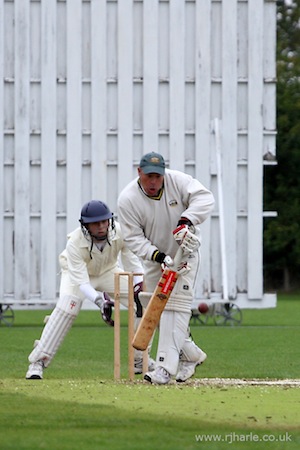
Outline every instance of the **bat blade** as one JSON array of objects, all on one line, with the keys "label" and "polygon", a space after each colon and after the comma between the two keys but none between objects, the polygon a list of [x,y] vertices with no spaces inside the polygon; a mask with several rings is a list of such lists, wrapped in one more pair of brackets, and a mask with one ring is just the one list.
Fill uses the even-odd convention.
[{"label": "bat blade", "polygon": [[133,339],[132,344],[135,349],[141,350],[145,350],[148,346],[153,334],[159,323],[161,315],[172,292],[178,277],[178,273],[167,268],[165,268],[155,290],[152,295],[147,307],[145,310]]}]

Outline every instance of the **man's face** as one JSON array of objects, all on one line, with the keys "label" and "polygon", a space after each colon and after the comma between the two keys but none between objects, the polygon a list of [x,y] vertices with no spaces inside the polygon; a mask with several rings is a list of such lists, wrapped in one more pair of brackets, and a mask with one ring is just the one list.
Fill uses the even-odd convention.
[{"label": "man's face", "polygon": [[109,221],[108,219],[106,220],[100,221],[87,224],[88,231],[89,231],[92,236],[101,240],[102,239],[106,237],[108,230],[109,225]]},{"label": "man's face", "polygon": [[160,189],[162,188],[163,184],[164,176],[159,174],[155,173],[144,174],[143,170],[140,168],[138,168],[138,172],[140,180],[142,187],[148,196],[157,196]]}]

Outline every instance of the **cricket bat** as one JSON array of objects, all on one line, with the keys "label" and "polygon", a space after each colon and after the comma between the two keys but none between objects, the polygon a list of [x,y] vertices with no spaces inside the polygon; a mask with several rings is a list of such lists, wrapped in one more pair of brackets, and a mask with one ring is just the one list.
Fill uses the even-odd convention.
[{"label": "cricket bat", "polygon": [[157,285],[144,312],[133,339],[132,344],[133,347],[138,350],[145,350],[148,346],[152,336],[159,323],[160,317],[173,290],[179,275],[176,271],[182,259],[183,253],[181,247],[179,247],[174,259],[174,271],[169,267],[165,268]]}]

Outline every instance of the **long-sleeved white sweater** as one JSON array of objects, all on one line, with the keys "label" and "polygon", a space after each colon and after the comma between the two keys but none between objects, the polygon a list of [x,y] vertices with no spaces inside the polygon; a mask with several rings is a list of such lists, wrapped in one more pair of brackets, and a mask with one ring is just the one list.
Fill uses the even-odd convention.
[{"label": "long-sleeved white sweater", "polygon": [[138,177],[127,185],[119,195],[118,204],[118,219],[121,225],[123,235],[124,239],[130,250],[143,260],[151,260],[154,251],[157,250],[174,257],[177,250],[178,246],[173,237],[172,231],[176,228],[179,219],[183,216],[187,218],[196,226],[204,222],[211,212],[214,205],[214,195],[197,180],[189,175],[179,171],[166,169],[164,177],[164,185],[162,197],[158,200],[147,196],[143,191],[138,183]]}]

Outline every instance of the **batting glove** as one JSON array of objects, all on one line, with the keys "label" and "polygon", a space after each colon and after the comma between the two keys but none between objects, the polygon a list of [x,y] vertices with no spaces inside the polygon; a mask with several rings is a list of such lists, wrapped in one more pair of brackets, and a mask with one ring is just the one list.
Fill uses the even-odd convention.
[{"label": "batting glove", "polygon": [[173,232],[173,234],[174,238],[183,251],[183,253],[191,253],[198,249],[200,243],[198,239],[195,234],[192,233],[187,225],[179,225]]},{"label": "batting glove", "polygon": [[110,326],[114,327],[114,322],[112,318],[112,309],[114,305],[114,303],[106,292],[104,292],[97,296],[95,300],[95,304],[100,308],[102,318],[104,321],[106,323]]},{"label": "batting glove", "polygon": [[157,250],[153,253],[152,258],[152,260],[169,267],[172,267],[174,263],[173,259],[168,255],[162,252],[160,252]]},{"label": "batting glove", "polygon": [[185,261],[180,262],[180,263],[177,267],[173,265],[173,261],[172,259],[172,264],[171,266],[164,263],[161,264],[162,271],[163,271],[167,268],[178,273],[180,275],[184,275],[190,271],[191,269],[190,265]]},{"label": "batting glove", "polygon": [[184,217],[181,217],[177,224],[177,228],[178,227],[181,225],[186,225],[188,226],[190,231],[193,233],[195,233],[195,228],[191,221],[188,219]]},{"label": "batting glove", "polygon": [[190,265],[185,261],[182,261],[178,266],[176,269],[176,272],[180,275],[184,275],[188,273],[191,269]]}]

